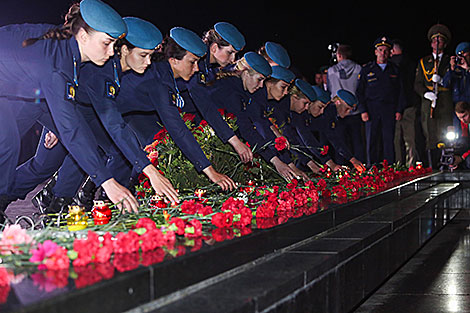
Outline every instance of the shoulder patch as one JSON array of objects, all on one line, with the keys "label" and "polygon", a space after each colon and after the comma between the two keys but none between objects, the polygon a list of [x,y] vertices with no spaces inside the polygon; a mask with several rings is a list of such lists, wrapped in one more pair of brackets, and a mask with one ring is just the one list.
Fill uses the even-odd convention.
[{"label": "shoulder patch", "polygon": [[65,98],[67,100],[75,100],[76,91],[75,88],[74,84],[68,82],[66,83]]},{"label": "shoulder patch", "polygon": [[115,99],[117,95],[117,89],[113,83],[111,82],[106,82],[106,95],[108,98]]}]

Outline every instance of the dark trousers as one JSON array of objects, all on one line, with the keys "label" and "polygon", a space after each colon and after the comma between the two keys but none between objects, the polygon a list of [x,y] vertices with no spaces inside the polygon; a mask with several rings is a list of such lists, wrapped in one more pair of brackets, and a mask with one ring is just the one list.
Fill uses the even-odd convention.
[{"label": "dark trousers", "polygon": [[[369,113],[369,120],[365,123],[366,137],[367,165],[371,165],[380,163],[385,159],[390,164],[394,163],[395,159],[394,145],[395,117],[394,113],[387,114],[385,112],[381,114],[377,113],[373,114]],[[380,145],[380,138],[382,142]]]}]

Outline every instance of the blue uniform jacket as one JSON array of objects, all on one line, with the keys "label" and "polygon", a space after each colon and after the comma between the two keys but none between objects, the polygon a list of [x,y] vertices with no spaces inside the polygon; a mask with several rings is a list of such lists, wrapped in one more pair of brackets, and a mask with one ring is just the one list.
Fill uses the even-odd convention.
[{"label": "blue uniform jacket", "polygon": [[333,147],[339,155],[340,155],[346,160],[350,160],[353,156],[347,147],[346,143],[344,140],[336,130],[336,126],[338,122],[339,118],[337,112],[336,105],[333,103],[329,103],[324,110],[323,114],[316,118],[312,118],[313,122],[311,124],[312,129],[321,133],[328,141]]},{"label": "blue uniform jacket", "polygon": [[[84,112],[83,116],[93,116],[100,121],[104,129],[95,129],[92,131],[105,131],[132,165],[137,172],[141,172],[150,162],[142,148],[135,134],[123,119],[116,103],[116,99],[119,93],[121,81],[123,75],[119,57],[115,56],[103,66],[98,66],[94,64],[86,64],[81,71],[81,77],[79,80],[80,88],[77,93],[77,100],[81,105],[78,106],[79,110]],[[92,123],[95,125],[100,123]]]},{"label": "blue uniform jacket", "polygon": [[232,137],[235,135],[234,131],[228,126],[219,113],[216,105],[211,98],[206,85],[209,84],[216,79],[216,74],[219,70],[218,66],[214,64],[209,64],[209,51],[204,58],[198,62],[199,71],[194,74],[188,82],[180,78],[177,81],[178,87],[182,93],[185,103],[184,107],[181,109],[185,112],[192,113],[197,116],[201,115],[214,130],[220,139],[225,143]]},{"label": "blue uniform jacket", "polygon": [[[55,132],[66,148],[80,165],[98,185],[112,177],[111,173],[106,169],[104,161],[100,156],[97,143],[91,130],[86,122],[76,109],[75,92],[79,89],[78,80],[80,76],[81,58],[77,42],[74,37],[66,40],[40,40],[27,47],[22,47],[23,40],[30,38],[37,38],[55,25],[44,24],[23,24],[19,25],[10,25],[0,28],[0,96],[37,100],[45,99],[56,128]],[[39,105],[43,105],[44,101],[37,101]]]},{"label": "blue uniform jacket", "polygon": [[209,88],[211,96],[218,107],[234,114],[237,118],[236,122],[240,136],[248,142],[251,147],[256,147],[255,152],[258,152],[268,163],[277,154],[272,145],[268,144],[270,140],[263,137],[256,127],[256,122],[262,119],[262,111],[258,103],[254,102],[251,94],[243,88],[242,80],[238,77],[233,76],[219,79]]},{"label": "blue uniform jacket", "polygon": [[[153,111],[157,113],[155,124],[159,124],[165,126],[171,137],[191,163],[195,166],[196,170],[201,171],[212,164],[206,157],[198,143],[181,118],[180,113],[174,102],[178,91],[171,67],[167,61],[154,63],[148,68],[144,74],[138,74],[134,72],[124,75],[122,79],[121,87],[117,101],[119,109],[122,114],[131,112],[140,111],[146,112]],[[149,138],[140,138],[145,144],[149,144]]]},{"label": "blue uniform jacket", "polygon": [[314,121],[311,115],[306,111],[300,114],[295,112],[291,112],[291,125],[293,126],[305,149],[307,149],[310,154],[316,156],[320,163],[324,164],[331,159],[328,155],[321,155],[321,150],[322,146],[313,133],[314,129],[313,123],[319,123],[319,121]]},{"label": "blue uniform jacket", "polygon": [[403,87],[403,84],[398,67],[394,63],[388,62],[384,70],[375,62],[368,62],[361,70],[359,77],[359,81],[356,92],[359,103],[358,109],[360,113],[368,112],[370,114],[384,116],[394,115],[396,112],[403,113],[406,104],[406,100]]},{"label": "blue uniform jacket", "polygon": [[291,148],[290,152],[293,153],[301,164],[306,165],[311,159],[311,155],[310,150],[306,149],[295,127],[292,122],[292,117],[295,112],[290,110],[291,101],[291,97],[288,95],[280,100],[279,102],[271,99],[268,103],[269,105],[266,112],[270,120],[280,131],[282,135],[286,137],[292,146],[296,146],[295,149]]}]

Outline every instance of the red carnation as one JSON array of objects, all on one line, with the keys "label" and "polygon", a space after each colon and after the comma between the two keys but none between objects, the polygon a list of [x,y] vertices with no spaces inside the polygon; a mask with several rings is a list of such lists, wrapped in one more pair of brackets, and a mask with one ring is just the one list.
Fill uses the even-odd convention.
[{"label": "red carnation", "polygon": [[184,122],[188,121],[192,121],[190,122],[194,121],[195,115],[190,113],[187,113],[183,115],[183,120]]},{"label": "red carnation", "polygon": [[277,137],[275,140],[275,148],[279,151],[281,151],[287,148],[287,139],[285,137],[281,136],[282,137]]},{"label": "red carnation", "polygon": [[185,221],[180,218],[176,217],[172,217],[169,223],[172,228],[171,230],[173,230],[179,235],[184,235],[185,231]]},{"label": "red carnation", "polygon": [[140,218],[137,223],[136,222],[135,228],[144,228],[148,231],[152,230],[157,229],[156,224],[152,219],[148,218]]},{"label": "red carnation", "polygon": [[329,147],[328,145],[324,145],[320,150],[321,150],[320,154],[323,155],[327,155],[328,153]]},{"label": "red carnation", "polygon": [[231,226],[233,221],[233,213],[229,212],[224,213],[222,212],[218,212],[212,216],[212,220],[211,221],[213,225],[219,228],[222,228]]}]

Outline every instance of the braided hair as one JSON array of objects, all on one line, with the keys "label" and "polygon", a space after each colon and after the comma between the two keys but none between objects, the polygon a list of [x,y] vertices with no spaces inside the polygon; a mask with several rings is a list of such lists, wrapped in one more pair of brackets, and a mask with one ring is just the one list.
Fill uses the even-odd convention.
[{"label": "braided hair", "polygon": [[77,34],[82,27],[88,34],[94,31],[83,19],[80,12],[80,8],[79,3],[72,4],[67,13],[64,17],[64,24],[58,27],[53,28],[49,30],[44,34],[39,37],[35,38],[30,38],[23,41],[22,46],[26,47],[33,44],[39,40],[49,39],[60,40],[68,39]]}]

